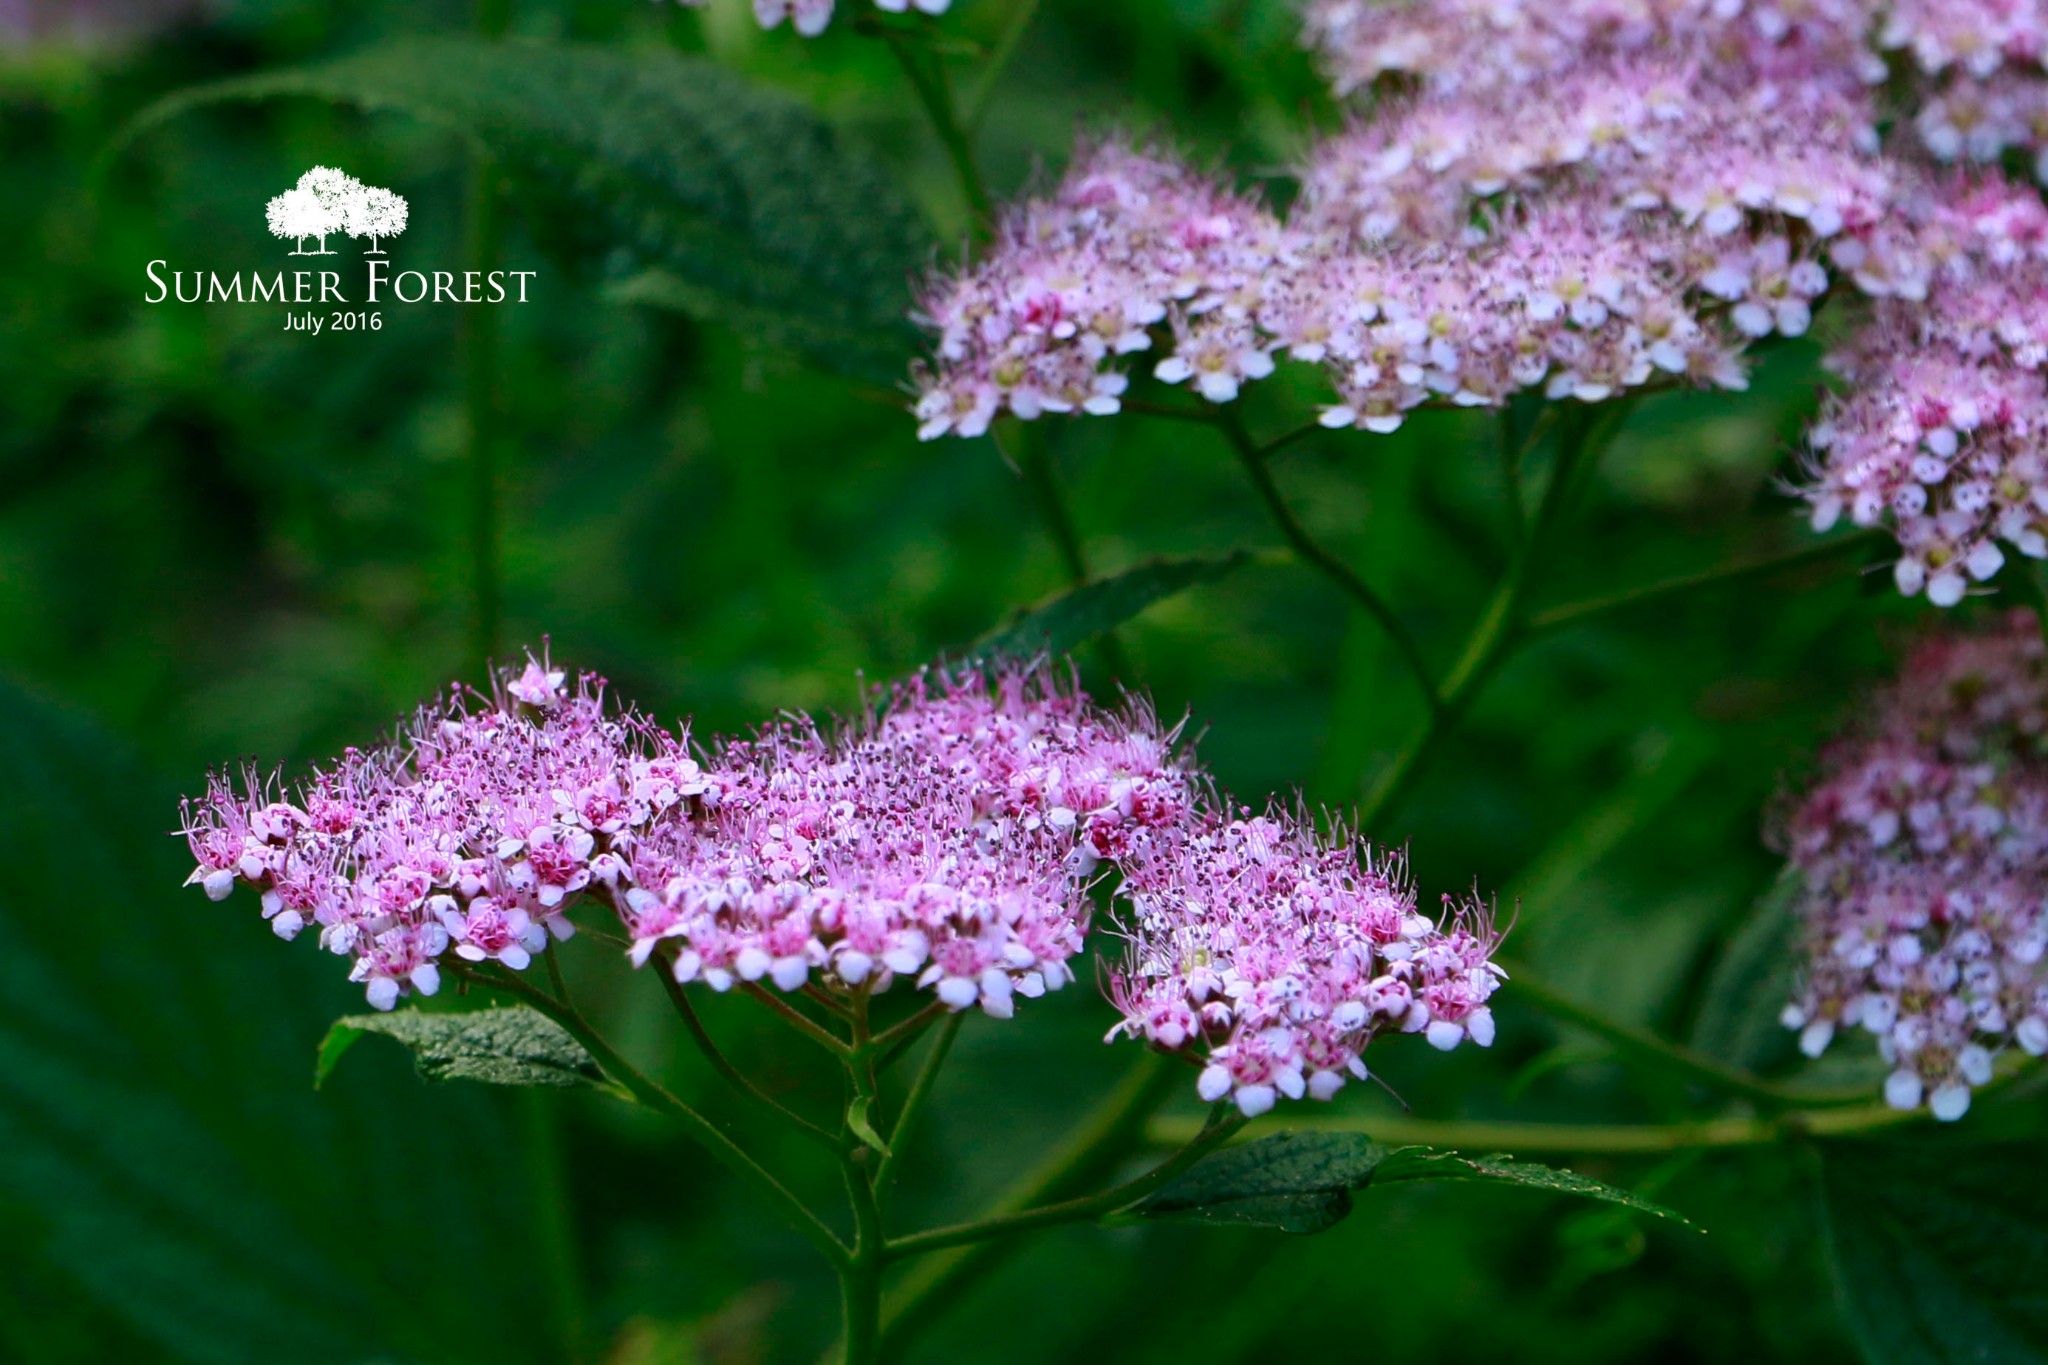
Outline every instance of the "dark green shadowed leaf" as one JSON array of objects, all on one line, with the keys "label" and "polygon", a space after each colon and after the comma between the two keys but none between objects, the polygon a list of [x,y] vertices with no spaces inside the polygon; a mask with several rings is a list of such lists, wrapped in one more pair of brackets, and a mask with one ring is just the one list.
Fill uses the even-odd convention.
[{"label": "dark green shadowed leaf", "polygon": [[129,125],[127,138],[188,110],[225,102],[305,96],[374,111],[397,111],[471,138],[504,168],[586,220],[574,236],[599,250],[623,244],[641,265],[658,270],[626,287],[624,297],[725,321],[842,374],[881,384],[898,383],[919,342],[908,318],[911,276],[927,261],[929,239],[904,195],[876,164],[850,148],[803,106],[706,61],[673,56],[420,37],[334,61],[218,82],[172,96],[148,108]]},{"label": "dark green shadowed leaf", "polygon": [[419,1075],[432,1082],[464,1079],[509,1086],[606,1085],[595,1059],[563,1027],[526,1006],[515,1006],[456,1013],[428,1013],[412,1010],[337,1019],[320,1045],[316,1067],[316,1085],[323,1084],[355,1039],[369,1032],[391,1037],[411,1049]]},{"label": "dark green shadowed leaf", "polygon": [[2048,1360],[2048,1154],[2040,1142],[1949,1143],[1845,1143],[1824,1145],[1819,1154],[1821,1205],[1838,1288],[1850,1328],[1871,1365],[2035,1365]]},{"label": "dark green shadowed leaf", "polygon": [[1294,1132],[1277,1134],[1214,1154],[1128,1212],[1142,1216],[1263,1227],[1291,1233],[1318,1233],[1340,1221],[1351,1210],[1353,1193],[1377,1184],[1411,1181],[1482,1181],[1507,1184],[1620,1204],[1665,1218],[1676,1215],[1627,1192],[1570,1172],[1498,1156],[1470,1157],[1418,1146],[1385,1147],[1358,1133]]},{"label": "dark green shadowed leaf", "polygon": [[[608,286],[604,297],[616,304],[657,308],[682,313],[723,326],[751,341],[804,356],[828,371],[876,385],[891,386],[901,383],[921,337],[898,316],[878,319],[871,324],[852,324],[830,311],[810,313],[776,303],[765,305],[730,295],[716,287],[697,283],[672,270],[653,267]],[[890,304],[899,315],[908,304],[908,293],[900,291]]]},{"label": "dark green shadowed leaf", "polygon": [[[545,1300],[534,1216],[519,1196],[531,1167],[508,1117],[486,1092],[427,1091],[395,1066],[364,1064],[317,1095],[307,1084],[305,1057],[327,1021],[361,993],[343,980],[342,963],[309,941],[280,944],[245,895],[217,905],[180,884],[190,866],[181,842],[165,835],[176,800],[88,725],[0,684],[0,762],[14,778],[0,798],[0,816],[16,839],[14,877],[0,895],[0,1197],[14,1245],[154,1346],[150,1359],[352,1365],[364,1361],[526,1362],[543,1358],[545,1339],[502,1310],[506,1301]],[[91,839],[91,880],[67,913],[50,888],[81,885],[75,848]],[[431,1293],[393,1294],[388,1284],[432,1285]]]},{"label": "dark green shadowed leaf", "polygon": [[1239,550],[1223,556],[1151,559],[1123,572],[1083,584],[1026,613],[1013,624],[986,637],[972,652],[979,657],[1028,659],[1043,654],[1064,654],[1133,618],[1157,602],[1205,582],[1221,579],[1255,558],[1252,553]]},{"label": "dark green shadowed leaf", "polygon": [[1794,993],[1794,980],[1801,954],[1797,951],[1798,924],[1794,910],[1802,889],[1801,878],[1789,868],[1782,872],[1725,940],[1702,991],[1692,1030],[1692,1043],[1699,1050],[1763,1074],[1797,1059],[1796,1034],[1778,1022],[1782,1006]]}]

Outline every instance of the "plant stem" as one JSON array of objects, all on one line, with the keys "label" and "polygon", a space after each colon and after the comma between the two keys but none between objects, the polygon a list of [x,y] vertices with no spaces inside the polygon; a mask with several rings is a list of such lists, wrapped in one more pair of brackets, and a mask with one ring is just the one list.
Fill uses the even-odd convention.
[{"label": "plant stem", "polygon": [[887,1251],[892,1260],[1005,1237],[1021,1232],[1081,1221],[1093,1221],[1134,1204],[1172,1180],[1226,1141],[1247,1122],[1240,1114],[1217,1110],[1197,1134],[1169,1158],[1139,1177],[1097,1194],[910,1235],[890,1242]]},{"label": "plant stem", "polygon": [[543,952],[550,987],[557,998],[566,1003],[570,1000],[570,995],[562,970],[556,948],[556,941],[551,936]]},{"label": "plant stem", "polygon": [[[1290,1116],[1285,1126],[1292,1131],[1361,1132],[1382,1143],[1518,1155],[1628,1155],[1766,1145],[1797,1136],[1834,1137],[1871,1132],[1925,1120],[1926,1114],[1877,1104],[1812,1112],[1788,1111],[1766,1117],[1738,1116],[1667,1125],[1638,1124],[1592,1125],[1452,1120],[1421,1120],[1402,1115],[1367,1116],[1329,1115]],[[1171,1147],[1186,1141],[1197,1127],[1185,1120],[1158,1120],[1148,1127],[1148,1136],[1156,1146]]]},{"label": "plant stem", "polygon": [[[1055,543],[1071,584],[1084,587],[1092,578],[1085,550],[1044,438],[1032,424],[1019,423],[1013,442],[1014,454],[998,435],[997,446],[1017,465],[1038,506],[1040,515]],[[1103,631],[1095,641],[1102,662],[1113,676],[1129,685],[1134,675],[1115,631]]]},{"label": "plant stem", "polygon": [[1266,450],[1254,442],[1235,411],[1222,409],[1216,423],[1237,453],[1245,471],[1283,536],[1303,560],[1337,584],[1378,622],[1396,648],[1433,710],[1437,707],[1437,695],[1430,670],[1411,634],[1388,604],[1343,561],[1317,542],[1294,515],[1265,464]]},{"label": "plant stem", "polygon": [[[490,659],[498,650],[501,627],[501,600],[498,515],[498,330],[496,309],[472,305],[464,309],[460,331],[465,413],[471,603],[470,652],[474,660]],[[466,255],[469,269],[486,273],[495,267],[503,245],[501,210],[488,159],[479,152],[469,172],[466,196]],[[500,39],[510,25],[510,0],[475,0],[475,30],[481,37]]]},{"label": "plant stem", "polygon": [[1746,1099],[1773,1110],[1854,1104],[1868,1096],[1866,1086],[1851,1091],[1813,1090],[1762,1079],[1661,1038],[1644,1029],[1621,1023],[1541,982],[1524,967],[1503,963],[1512,995],[1548,1015],[1595,1034],[1626,1055],[1685,1078],[1724,1095]]},{"label": "plant stem", "polygon": [[965,103],[963,119],[965,128],[970,135],[979,131],[988,115],[999,80],[1021,43],[1040,7],[1040,0],[1014,0],[1010,20],[993,49]]},{"label": "plant stem", "polygon": [[1523,494],[1522,465],[1525,447],[1516,425],[1513,403],[1504,404],[1499,415],[1498,428],[1502,473],[1511,546],[1519,548],[1526,536],[1526,513]]},{"label": "plant stem", "polygon": [[[850,1256],[839,1266],[842,1292],[843,1365],[873,1365],[881,1350],[881,1281],[887,1250],[878,1189],[877,1160],[882,1156],[857,1135],[841,1152],[842,1169],[854,1213],[855,1238]],[[849,1104],[848,1128],[854,1128],[854,1107],[864,1111],[869,1128],[880,1125],[879,1095],[873,1063],[874,1045],[869,1026],[870,992],[858,989],[852,996],[852,1042],[845,1061],[852,1098]]]},{"label": "plant stem", "polygon": [[561,1110],[536,1088],[526,1088],[519,1095],[524,1119],[539,1237],[549,1291],[549,1311],[562,1347],[562,1358],[574,1364],[584,1358],[582,1347],[585,1318],[585,1305],[560,1126]]},{"label": "plant stem", "polygon": [[976,165],[968,135],[957,114],[949,80],[942,60],[933,54],[929,69],[918,49],[900,34],[889,30],[882,35],[909,80],[951,162],[974,221],[976,238],[986,238],[994,217],[992,201]]},{"label": "plant stem", "polygon": [[763,1112],[775,1118],[836,1155],[844,1146],[842,1139],[792,1111],[756,1087],[714,1042],[682,985],[675,980],[670,964],[666,959],[656,958],[655,970],[673,1007],[700,1050],[724,1079],[743,1097]]},{"label": "plant stem", "polygon": [[1596,418],[1575,412],[1533,523],[1480,616],[1458,658],[1433,695],[1433,704],[1421,727],[1373,787],[1363,803],[1359,819],[1360,828],[1372,831],[1395,807],[1424,768],[1437,747],[1459,723],[1481,689],[1523,639],[1523,603],[1551,538],[1597,463],[1600,450],[1620,424],[1627,405],[1619,403]]},{"label": "plant stem", "polygon": [[[1134,1064],[1121,1083],[1075,1127],[1058,1149],[994,1203],[987,1216],[996,1217],[1030,1208],[1078,1191],[1112,1171],[1128,1151],[1143,1140],[1145,1125],[1182,1075],[1165,1055],[1147,1052]],[[884,1304],[882,1329],[885,1348],[893,1352],[899,1350],[946,1305],[954,1302],[970,1284],[999,1267],[1018,1243],[994,1239],[930,1258],[900,1284]]]},{"label": "plant stem", "polygon": [[741,984],[741,991],[766,1006],[803,1035],[838,1057],[845,1058],[851,1054],[848,1045],[774,993],[753,982]]},{"label": "plant stem", "polygon": [[874,1183],[877,1200],[886,1203],[890,1185],[909,1139],[927,1101],[965,1018],[965,1012],[948,1013],[942,1023],[904,1101],[903,1108],[890,1133],[890,1149],[876,1169]]},{"label": "plant stem", "polygon": [[802,994],[834,1017],[844,1021],[851,1021],[851,1010],[841,1001],[828,992],[811,983],[806,983],[802,990]]},{"label": "plant stem", "polygon": [[1863,531],[1747,563],[1716,568],[1549,609],[1531,616],[1526,625],[1526,633],[1531,636],[1578,625],[1606,614],[1656,602],[1662,602],[1703,590],[1766,576],[1833,559],[1875,546],[1882,537],[1876,531]]},{"label": "plant stem", "polygon": [[935,1000],[916,1013],[894,1025],[875,1034],[872,1041],[878,1069],[885,1070],[900,1052],[914,1041],[917,1036],[933,1022],[945,1017],[957,1017],[958,1012],[953,1011],[941,1001]]},{"label": "plant stem", "polygon": [[796,1196],[717,1125],[631,1065],[570,1005],[506,972],[488,972],[452,964],[455,973],[474,984],[508,993],[558,1023],[581,1043],[607,1075],[641,1103],[676,1120],[696,1142],[779,1208],[786,1219],[837,1267],[849,1259],[850,1249]]}]

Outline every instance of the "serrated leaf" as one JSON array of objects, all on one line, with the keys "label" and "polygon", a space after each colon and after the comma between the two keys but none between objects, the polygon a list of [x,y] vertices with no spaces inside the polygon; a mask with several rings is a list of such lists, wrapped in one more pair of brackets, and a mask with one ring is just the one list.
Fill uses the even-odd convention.
[{"label": "serrated leaf", "polygon": [[[164,832],[173,797],[91,726],[0,685],[0,761],[15,780],[0,796],[0,817],[17,838],[15,877],[0,894],[0,1202],[8,1211],[10,1241],[79,1299],[121,1319],[152,1345],[150,1357],[234,1365],[263,1361],[356,1365],[371,1360],[530,1362],[546,1353],[548,1340],[501,1311],[505,1301],[547,1303],[544,1264],[531,1211],[503,1195],[532,1177],[522,1133],[487,1092],[428,1091],[394,1068],[364,1065],[317,1095],[305,1083],[306,1052],[342,1003],[361,996],[311,943],[279,944],[245,896],[217,905],[180,890],[190,859]],[[68,849],[85,827],[93,830],[95,875],[122,889],[117,951],[73,916],[51,914],[47,888],[73,877]],[[393,1295],[390,1284],[433,1284],[433,1294]]]},{"label": "serrated leaf", "polygon": [[641,265],[665,271],[666,284],[646,280],[629,292],[640,301],[673,306],[761,331],[828,369],[872,382],[897,383],[920,338],[908,320],[910,278],[930,253],[929,239],[910,204],[886,173],[796,102],[700,58],[415,36],[339,60],[209,84],[159,101],[130,122],[123,141],[188,110],[225,102],[310,97],[373,111],[395,111],[460,132],[480,146],[512,175],[566,201],[592,221],[584,231],[594,245],[625,246]]},{"label": "serrated leaf", "polygon": [[605,289],[605,298],[619,305],[651,307],[680,313],[719,324],[762,345],[801,354],[834,373],[880,385],[900,383],[919,339],[910,328],[889,323],[866,328],[848,327],[843,320],[830,315],[795,312],[779,307],[764,307],[697,284],[671,270],[652,268],[614,283]]},{"label": "serrated leaf", "polygon": [[1374,1183],[1384,1184],[1411,1181],[1479,1181],[1505,1184],[1623,1206],[1646,1214],[1683,1223],[1688,1221],[1669,1209],[1627,1191],[1565,1169],[1524,1161],[1502,1154],[1475,1156],[1417,1146],[1395,1148],[1374,1172]]},{"label": "serrated leaf", "polygon": [[1632,1194],[1575,1173],[1499,1156],[1474,1157],[1418,1146],[1386,1147],[1361,1133],[1286,1132],[1217,1152],[1128,1211],[1141,1216],[1260,1227],[1299,1234],[1320,1232],[1342,1220],[1351,1210],[1354,1193],[1378,1184],[1434,1180],[1483,1181],[1508,1184],[1615,1203],[1663,1217],[1677,1216]]},{"label": "serrated leaf", "polygon": [[2048,1182],[2041,1177],[2045,1152],[2038,1142],[1962,1143],[1946,1142],[1826,1144],[1819,1153],[1821,1207],[1838,1288],[1851,1330],[1870,1365],[2037,1365],[2048,1360]]},{"label": "serrated leaf", "polygon": [[1159,601],[1200,584],[1224,578],[1255,557],[1245,550],[1218,557],[1156,558],[1114,575],[1085,583],[1024,614],[1017,622],[985,638],[973,651],[978,657],[1028,659],[1043,654],[1063,654],[1132,619]]},{"label": "serrated leaf", "polygon": [[419,1075],[431,1082],[467,1079],[496,1085],[537,1086],[607,1085],[598,1063],[566,1029],[528,1006],[513,1006],[454,1013],[427,1013],[412,1009],[382,1014],[349,1016],[336,1020],[319,1048],[315,1085],[323,1083],[343,1053],[359,1037],[368,1032],[394,1038],[412,1051]]}]

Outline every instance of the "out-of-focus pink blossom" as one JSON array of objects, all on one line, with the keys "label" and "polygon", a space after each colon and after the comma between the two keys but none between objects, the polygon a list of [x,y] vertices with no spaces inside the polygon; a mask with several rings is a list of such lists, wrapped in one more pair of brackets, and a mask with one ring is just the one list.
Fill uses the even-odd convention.
[{"label": "out-of-focus pink blossom", "polygon": [[1819,778],[1792,809],[1781,833],[1798,877],[1808,959],[1805,983],[1782,1017],[1809,1056],[1818,1056],[1845,1029],[1868,1032],[1891,1072],[1882,1093],[1898,1109],[1928,1108],[1940,1120],[1959,1118],[2003,1050],[2048,1053],[2048,769],[2042,746],[2048,731],[2048,653],[2033,613],[2017,611],[1982,636],[1959,633],[1930,638],[1909,658],[1898,683],[1866,710],[1863,723],[1824,754]]},{"label": "out-of-focus pink blossom", "polygon": [[1993,179],[1978,184],[1949,177],[1933,182],[1901,214],[1845,258],[1888,294],[1875,302],[1861,331],[1829,359],[1845,382],[1810,435],[1815,457],[1804,490],[1819,530],[1845,516],[1860,526],[1890,523],[1903,550],[1895,571],[1899,590],[1948,607],[2003,566],[2006,546],[2029,558],[2048,558],[2048,212],[2036,191]]}]

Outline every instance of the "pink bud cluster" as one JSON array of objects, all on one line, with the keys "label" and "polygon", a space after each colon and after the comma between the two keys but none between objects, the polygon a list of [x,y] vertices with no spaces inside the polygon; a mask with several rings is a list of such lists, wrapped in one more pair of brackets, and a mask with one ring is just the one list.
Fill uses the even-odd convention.
[{"label": "pink bud cluster", "polygon": [[1999,1052],[2014,1046],[2033,1056],[2048,1052],[2048,681],[2048,654],[2034,615],[2017,611],[1985,635],[1949,634],[1929,639],[1909,658],[1898,683],[1869,708],[1869,721],[1824,753],[1819,779],[1792,810],[1783,835],[1798,877],[1809,964],[1806,981],[1783,1015],[1809,1056],[1819,1056],[1842,1029],[1862,1028],[1892,1071],[1882,1089],[1888,1103],[1902,1110],[1927,1105],[1937,1119],[1953,1120],[1967,1111],[1972,1089],[1989,1081]]},{"label": "pink bud cluster", "polygon": [[1488,1002],[1502,975],[1490,959],[1498,937],[1480,906],[1449,912],[1441,924],[1420,913],[1402,867],[1340,829],[1325,836],[1305,813],[1274,808],[1260,815],[1241,809],[1211,809],[1174,839],[1150,842],[1124,868],[1126,954],[1109,978],[1110,995],[1125,1018],[1110,1034],[1138,1037],[1167,1050],[1195,1049],[1204,1061],[1197,1090],[1212,1103],[1229,1096],[1246,1116],[1270,1110],[1279,1097],[1328,1099],[1350,1079],[1368,1075],[1361,1054],[1372,1037],[1383,1032],[1418,1033],[1445,1051],[1467,1039],[1487,1047],[1495,1030]]},{"label": "pink bud cluster", "polygon": [[[752,0],[753,14],[762,29],[774,29],[786,21],[803,37],[814,37],[824,32],[834,16],[837,0]],[[904,13],[913,9],[927,15],[941,15],[949,9],[951,0],[874,0],[875,7],[890,13]],[[678,0],[687,8],[704,8],[711,0]]]},{"label": "pink bud cluster", "polygon": [[[621,925],[630,960],[715,989],[882,991],[904,978],[953,1011],[977,1006],[993,1017],[1071,981],[1099,886],[1131,911],[1133,964],[1114,978],[1127,1033],[1208,1059],[1201,1092],[1256,1112],[1278,1094],[1332,1094],[1374,1031],[1424,1032],[1438,1047],[1491,1040],[1492,934],[1466,916],[1440,926],[1416,913],[1413,895],[1353,839],[1321,840],[1303,817],[1226,811],[1177,741],[1141,703],[1108,712],[1043,668],[968,669],[913,678],[857,723],[828,731],[799,715],[693,755],[687,737],[605,707],[603,683],[532,661],[486,696],[453,695],[419,713],[390,743],[320,768],[289,798],[259,774],[217,779],[184,811],[196,882],[215,900],[251,885],[281,937],[314,927],[379,1009],[437,990],[447,958],[523,971],[582,902],[602,907]],[[1201,941],[1216,984],[1154,981],[1169,942]],[[1168,994],[1185,1001],[1180,1016],[1159,1014]]]}]

